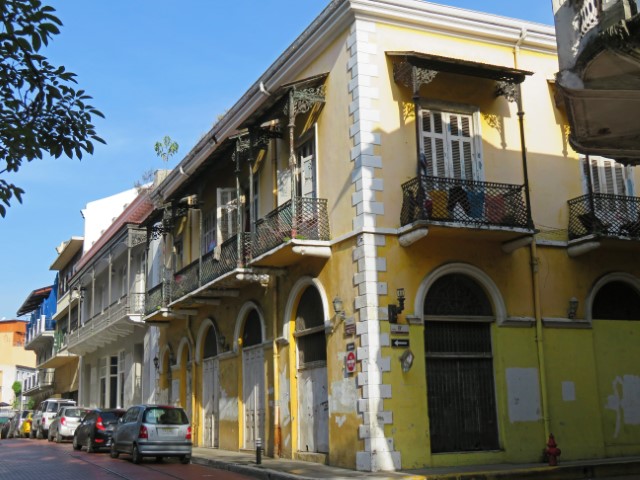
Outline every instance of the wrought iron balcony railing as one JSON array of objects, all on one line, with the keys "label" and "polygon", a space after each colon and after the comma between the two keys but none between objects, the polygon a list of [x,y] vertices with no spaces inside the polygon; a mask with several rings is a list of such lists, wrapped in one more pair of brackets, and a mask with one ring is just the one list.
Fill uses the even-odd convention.
[{"label": "wrought iron balcony railing", "polygon": [[168,300],[170,296],[170,284],[167,282],[162,282],[147,291],[144,309],[145,315],[148,315],[168,305],[169,301]]},{"label": "wrought iron balcony railing", "polygon": [[255,236],[251,244],[251,257],[255,258],[292,239],[307,240],[321,240],[326,241],[330,240],[329,222],[327,208],[327,200],[323,199],[304,197],[297,197],[292,201],[288,201],[256,222]]},{"label": "wrought iron balcony railing", "polygon": [[640,239],[640,198],[636,197],[595,193],[585,195],[568,201],[569,209],[569,239],[572,240],[591,235],[603,237],[630,239]]},{"label": "wrought iron balcony railing", "polygon": [[529,211],[524,192],[524,185],[515,185],[500,183],[474,181],[441,177],[419,176],[403,184],[403,202],[401,212],[401,226],[418,221],[434,222],[474,227],[487,226],[531,229],[529,218]]}]

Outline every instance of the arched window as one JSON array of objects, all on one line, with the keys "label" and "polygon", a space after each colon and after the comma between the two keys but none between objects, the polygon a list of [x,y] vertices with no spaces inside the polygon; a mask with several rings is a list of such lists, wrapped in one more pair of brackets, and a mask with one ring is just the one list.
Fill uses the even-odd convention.
[{"label": "arched window", "polygon": [[595,320],[640,320],[640,293],[633,286],[626,282],[617,280],[619,281],[611,281],[598,290],[593,301],[592,312],[592,318]]},{"label": "arched window", "polygon": [[429,290],[425,307],[424,315],[443,315],[472,316],[490,316],[493,314],[491,304],[483,288],[473,279],[467,275],[456,273],[443,276],[436,280]]},{"label": "arched window", "polygon": [[308,366],[314,362],[326,362],[326,338],[324,328],[324,316],[322,302],[319,292],[315,287],[310,286],[303,293],[300,299],[296,313],[296,328],[295,335],[297,340],[299,359],[299,366]]},{"label": "arched window", "polygon": [[205,338],[204,345],[203,358],[209,358],[213,357],[217,355],[217,338],[214,327],[209,327],[207,334]]},{"label": "arched window", "polygon": [[261,344],[262,340],[261,324],[258,310],[252,309],[248,315],[244,326],[242,338],[242,343],[243,347],[248,347]]}]

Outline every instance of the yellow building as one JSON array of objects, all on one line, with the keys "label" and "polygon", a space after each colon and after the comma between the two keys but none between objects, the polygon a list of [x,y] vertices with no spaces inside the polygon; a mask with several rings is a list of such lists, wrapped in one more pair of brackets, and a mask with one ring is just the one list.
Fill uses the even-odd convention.
[{"label": "yellow building", "polygon": [[152,238],[148,256],[150,270],[144,319],[159,327],[157,400],[183,405],[191,416],[197,445],[235,450],[254,449],[259,441],[268,455],[306,459],[367,471],[434,466],[542,461],[547,438],[553,432],[566,460],[640,454],[640,361],[633,342],[640,316],[640,272],[634,260],[640,237],[634,171],[603,159],[581,159],[569,148],[565,112],[555,103],[553,76],[558,68],[552,27],[413,0],[336,0],[303,32],[153,192],[158,209],[149,226]]}]

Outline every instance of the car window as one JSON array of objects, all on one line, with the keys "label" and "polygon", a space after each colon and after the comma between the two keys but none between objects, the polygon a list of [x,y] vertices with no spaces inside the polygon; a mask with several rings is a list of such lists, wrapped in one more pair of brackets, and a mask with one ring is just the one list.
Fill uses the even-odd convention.
[{"label": "car window", "polygon": [[184,425],[189,423],[187,416],[183,409],[179,408],[173,408],[153,407],[146,410],[144,417],[143,423],[166,425]]},{"label": "car window", "polygon": [[81,409],[77,408],[66,408],[64,409],[63,410],[62,415],[66,417],[71,417],[80,418],[82,413]]},{"label": "car window", "polygon": [[49,413],[50,412],[55,412],[57,411],[59,406],[57,403],[53,402],[49,402],[46,406],[46,407],[45,411]]},{"label": "car window", "polygon": [[132,407],[125,414],[123,422],[126,423],[134,422],[135,421],[137,417],[138,409],[134,407]]},{"label": "car window", "polygon": [[112,412],[102,412],[100,416],[101,416],[102,420],[105,425],[115,424],[120,417],[122,416],[122,412],[116,412],[110,411]]}]

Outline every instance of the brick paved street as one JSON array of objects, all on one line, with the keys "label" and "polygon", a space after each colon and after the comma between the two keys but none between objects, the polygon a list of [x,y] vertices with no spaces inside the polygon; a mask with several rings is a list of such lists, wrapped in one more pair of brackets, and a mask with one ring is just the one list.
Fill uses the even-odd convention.
[{"label": "brick paved street", "polygon": [[163,480],[176,479],[185,480],[204,479],[227,480],[246,480],[252,478],[247,476],[199,465],[182,465],[175,459],[167,459],[160,463],[156,463],[154,458],[145,459],[141,465],[133,465],[127,455],[121,455],[119,459],[111,459],[108,453],[87,454],[84,450],[77,452],[72,449],[71,443],[56,444],[41,440],[19,439],[8,439],[0,441],[0,479],[23,480],[105,480],[120,479],[143,480]]}]

